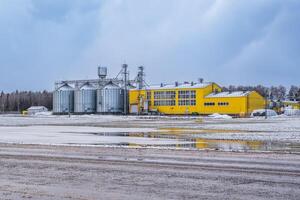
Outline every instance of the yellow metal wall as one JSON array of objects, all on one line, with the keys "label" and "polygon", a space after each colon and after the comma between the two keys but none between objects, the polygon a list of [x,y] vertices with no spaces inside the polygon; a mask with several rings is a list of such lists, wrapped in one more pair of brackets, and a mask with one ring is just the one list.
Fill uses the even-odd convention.
[{"label": "yellow metal wall", "polygon": [[[227,114],[234,115],[245,116],[247,111],[247,97],[227,97],[217,98],[213,97],[215,98],[206,98],[205,97],[204,102],[208,103],[211,102],[216,104],[213,106],[204,106],[204,104],[202,105],[203,107],[203,114],[214,114],[212,113]],[[224,106],[220,106],[217,104],[222,102],[225,102],[229,104],[229,105]]]},{"label": "yellow metal wall", "polygon": [[251,114],[253,110],[261,109],[265,108],[266,104],[265,98],[255,91],[254,91],[250,93],[247,99],[248,114]]},{"label": "yellow metal wall", "polygon": [[[244,116],[249,116],[252,112],[253,110],[266,108],[265,107],[265,100],[260,94],[255,91],[251,91],[249,95],[245,96],[237,97],[232,97],[212,98],[205,98],[205,102],[214,102],[216,106],[204,106],[203,113],[204,114],[214,114],[212,113],[226,114]],[[219,106],[218,103],[221,102],[226,102],[230,104],[227,106]]]}]

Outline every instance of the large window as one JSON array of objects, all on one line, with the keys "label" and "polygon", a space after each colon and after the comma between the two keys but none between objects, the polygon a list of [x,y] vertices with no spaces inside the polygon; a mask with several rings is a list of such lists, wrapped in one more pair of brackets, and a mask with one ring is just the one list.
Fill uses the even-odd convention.
[{"label": "large window", "polygon": [[174,91],[157,91],[155,92],[154,93],[154,106],[175,106],[176,104],[175,97],[176,99],[176,92]]},{"label": "large window", "polygon": [[158,92],[154,92],[154,99],[175,99],[176,95],[176,92],[174,91],[156,91]]},{"label": "large window", "polygon": [[183,91],[178,91],[178,105],[181,106],[195,106],[196,104],[196,91],[194,90],[181,90]]},{"label": "large window", "polygon": [[176,104],[175,100],[154,100],[154,106],[175,106]]},{"label": "large window", "polygon": [[146,98],[148,102],[148,106],[151,106],[151,104],[152,92],[151,91],[147,91],[146,96]]},{"label": "large window", "polygon": [[150,92],[152,91],[147,91],[146,96],[147,100],[151,100],[152,93]]}]

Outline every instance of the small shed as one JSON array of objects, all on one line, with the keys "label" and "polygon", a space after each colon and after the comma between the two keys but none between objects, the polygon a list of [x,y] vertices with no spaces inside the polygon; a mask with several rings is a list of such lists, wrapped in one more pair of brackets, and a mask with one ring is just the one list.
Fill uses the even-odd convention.
[{"label": "small shed", "polygon": [[49,110],[44,106],[31,106],[31,107],[27,109],[29,115],[33,115],[37,113],[43,112],[47,112]]}]

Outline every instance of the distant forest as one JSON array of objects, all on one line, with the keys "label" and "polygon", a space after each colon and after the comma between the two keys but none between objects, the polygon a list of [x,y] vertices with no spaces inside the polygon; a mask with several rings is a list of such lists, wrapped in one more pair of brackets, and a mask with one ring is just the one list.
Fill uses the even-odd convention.
[{"label": "distant forest", "polygon": [[232,86],[222,88],[223,91],[243,91],[254,90],[261,94],[264,97],[266,97],[271,100],[286,100],[284,99],[293,100],[299,100],[300,98],[300,87],[292,85],[289,89],[283,86],[276,86],[266,87],[262,85],[252,86],[234,86],[230,85]]},{"label": "distant forest", "polygon": [[24,110],[25,110],[31,106],[44,106],[48,108],[50,110],[52,110],[52,92],[44,91],[40,92],[24,91],[17,91],[10,93],[4,93],[2,90],[0,97],[0,112],[13,112],[11,111],[20,112]]},{"label": "distant forest", "polygon": [[[52,106],[53,96],[52,92],[44,91],[40,92],[24,91],[16,91],[11,93],[7,93],[1,92],[0,99],[0,112],[20,112],[27,109],[31,106],[44,106],[51,110],[52,110]],[[300,87],[296,86],[292,86],[288,89],[283,86],[277,86],[267,87],[260,85],[255,86],[236,86],[222,87],[223,91],[241,91],[254,90],[260,93],[262,96],[267,97],[272,100],[281,100],[285,99],[296,100],[300,100]]]}]

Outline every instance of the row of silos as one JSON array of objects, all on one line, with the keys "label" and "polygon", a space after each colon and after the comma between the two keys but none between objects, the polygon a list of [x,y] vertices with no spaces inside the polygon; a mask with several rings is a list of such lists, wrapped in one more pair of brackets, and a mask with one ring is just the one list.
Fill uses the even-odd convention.
[{"label": "row of silos", "polygon": [[123,113],[124,109],[124,90],[111,82],[103,87],[97,88],[87,83],[80,87],[76,89],[67,84],[65,84],[54,91],[53,98],[53,114],[66,114],[70,113],[81,114],[104,113]]}]

